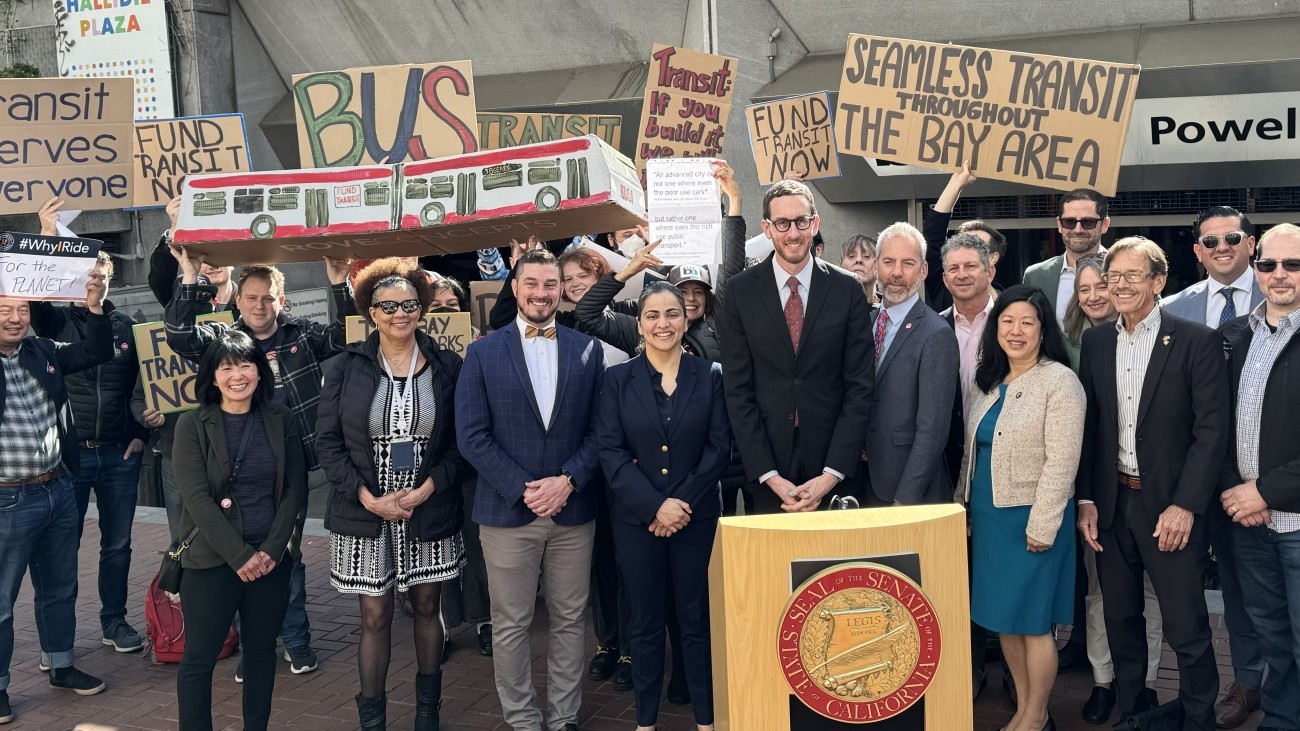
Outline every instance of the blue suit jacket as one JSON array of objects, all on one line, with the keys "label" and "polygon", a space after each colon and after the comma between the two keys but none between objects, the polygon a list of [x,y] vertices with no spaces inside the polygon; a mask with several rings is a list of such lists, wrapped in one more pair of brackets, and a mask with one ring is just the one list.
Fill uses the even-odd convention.
[{"label": "blue suit jacket", "polygon": [[[1164,310],[1177,317],[1212,327],[1217,327],[1219,323],[1206,323],[1208,288],[1208,280],[1202,280],[1189,286],[1180,292],[1162,301],[1162,306]],[[1251,279],[1250,307],[1252,311],[1264,300],[1257,279]],[[1237,316],[1245,316],[1249,312],[1238,312]]]},{"label": "blue suit jacket", "polygon": [[730,463],[731,432],[719,364],[684,354],[672,400],[672,418],[667,425],[661,418],[648,363],[643,355],[607,370],[597,418],[597,438],[601,465],[608,480],[612,519],[622,522],[649,526],[666,497],[678,498],[692,507],[691,521],[715,519],[721,514],[720,479]]},{"label": "blue suit jacket", "polygon": [[565,326],[557,326],[558,362],[557,393],[550,423],[544,425],[532,389],[517,326],[514,322],[469,346],[457,385],[456,398],[457,442],[463,457],[479,471],[472,518],[477,524],[495,527],[519,527],[537,518],[522,500],[526,482],[570,472],[580,489],[553,519],[560,525],[577,525],[596,518],[595,479],[598,467],[594,434],[594,413],[604,374],[603,351],[597,341]]}]

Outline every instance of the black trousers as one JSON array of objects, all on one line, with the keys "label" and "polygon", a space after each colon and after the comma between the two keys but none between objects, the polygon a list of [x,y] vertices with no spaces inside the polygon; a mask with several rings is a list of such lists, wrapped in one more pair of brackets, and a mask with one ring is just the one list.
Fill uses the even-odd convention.
[{"label": "black trousers", "polygon": [[276,659],[275,645],[287,608],[293,559],[286,556],[271,573],[251,583],[244,583],[232,569],[225,565],[210,569],[187,569],[182,573],[181,591],[186,643],[177,676],[177,691],[180,731],[212,731],[212,678],[218,655],[235,616],[239,615],[243,661],[243,718],[245,731],[265,731],[268,727],[275,676]]},{"label": "black trousers", "polygon": [[589,602],[591,608],[595,635],[600,646],[618,650],[622,655],[630,654],[631,606],[619,569],[614,542],[606,488],[603,482],[593,486],[597,493],[597,512],[591,571]]},{"label": "black trousers", "polygon": [[[1103,597],[1105,622],[1115,673],[1115,683],[1120,711],[1131,714],[1142,709],[1138,706],[1146,679],[1147,651],[1145,635],[1143,571],[1148,572],[1161,609],[1165,637],[1177,656],[1180,680],[1179,696],[1185,716],[1183,729],[1215,730],[1214,708],[1219,682],[1202,583],[1207,549],[1204,529],[1198,532],[1183,550],[1162,553],[1153,534],[1159,515],[1149,513],[1139,491],[1120,485],[1112,525],[1098,533],[1103,551],[1097,555],[1099,576]],[[1205,521],[1205,516],[1196,516],[1195,521]]]},{"label": "black trousers", "polygon": [[633,525],[616,521],[613,526],[615,544],[632,608],[631,644],[637,725],[655,726],[663,686],[665,635],[670,615],[675,614],[680,626],[684,667],[696,724],[713,724],[713,712],[708,590],[708,566],[717,525],[717,520],[693,521],[669,538],[657,538],[643,525]]}]

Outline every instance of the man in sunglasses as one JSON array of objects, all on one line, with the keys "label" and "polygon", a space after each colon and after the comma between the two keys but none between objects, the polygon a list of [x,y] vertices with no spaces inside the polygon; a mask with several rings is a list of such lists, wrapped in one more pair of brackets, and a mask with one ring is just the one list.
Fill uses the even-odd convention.
[{"label": "man in sunglasses", "polygon": [[[1193,222],[1194,252],[1208,274],[1207,279],[1192,285],[1163,303],[1164,312],[1216,328],[1252,311],[1264,301],[1260,286],[1249,264],[1257,246],[1252,225],[1245,215],[1230,207],[1214,206],[1200,213]],[[1229,635],[1234,681],[1216,707],[1216,720],[1220,728],[1234,728],[1243,724],[1251,712],[1259,708],[1260,690],[1265,668],[1258,635],[1245,608],[1234,560],[1232,521],[1222,512],[1217,510],[1210,513],[1208,523],[1210,545],[1217,559],[1224,606],[1224,619]]]},{"label": "man in sunglasses", "polygon": [[1058,321],[1063,323],[1066,309],[1074,290],[1075,270],[1079,258],[1105,252],[1100,239],[1109,230],[1108,202],[1104,196],[1092,189],[1080,188],[1065,194],[1061,199],[1061,211],[1057,219],[1059,232],[1065,245],[1065,252],[1029,267],[1025,272],[1023,282],[1042,289],[1055,309]]},{"label": "man in sunglasses", "polygon": [[[321,363],[336,354],[344,344],[344,318],[355,310],[346,282],[350,261],[325,258],[337,320],[328,327],[305,318],[294,318],[284,313],[285,277],[276,267],[261,265],[245,266],[235,298],[241,317],[232,326],[250,335],[266,354],[275,376],[274,401],[291,408],[303,438],[307,468],[317,472],[320,468],[315,448],[317,410],[323,378]],[[210,343],[214,342],[227,325],[216,322],[195,322],[201,306],[198,279],[205,266],[205,255],[174,245],[171,251],[180,265],[181,279],[176,295],[166,307],[164,318],[169,346],[180,356],[197,363]],[[318,669],[317,657],[310,645],[310,628],[306,613],[305,564],[296,561],[290,583],[290,601],[280,636],[291,671],[298,675]],[[299,517],[300,531],[306,517],[307,497],[305,493]],[[234,677],[242,683],[242,662]],[[317,473],[309,484],[317,484],[323,479]]]},{"label": "man in sunglasses", "polygon": [[1269,639],[1260,647],[1270,669],[1261,694],[1264,717],[1259,729],[1300,729],[1300,604],[1295,598],[1300,595],[1300,443],[1294,436],[1295,415],[1300,411],[1300,390],[1289,376],[1293,364],[1300,368],[1300,338],[1294,337],[1300,322],[1300,227],[1280,223],[1261,236],[1254,277],[1265,293],[1266,302],[1253,308],[1249,315],[1232,320],[1220,329],[1229,355],[1235,435],[1222,471],[1220,505],[1210,508],[1228,517],[1236,552],[1236,564],[1245,607],[1258,634]]}]

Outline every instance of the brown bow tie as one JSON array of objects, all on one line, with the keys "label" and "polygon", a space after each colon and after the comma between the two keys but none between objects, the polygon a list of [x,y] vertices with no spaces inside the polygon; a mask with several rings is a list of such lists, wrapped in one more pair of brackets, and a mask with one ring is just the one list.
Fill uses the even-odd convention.
[{"label": "brown bow tie", "polygon": [[556,340],[556,329],[554,326],[543,328],[538,328],[528,324],[525,331],[525,338],[530,339],[540,336],[550,340]]}]

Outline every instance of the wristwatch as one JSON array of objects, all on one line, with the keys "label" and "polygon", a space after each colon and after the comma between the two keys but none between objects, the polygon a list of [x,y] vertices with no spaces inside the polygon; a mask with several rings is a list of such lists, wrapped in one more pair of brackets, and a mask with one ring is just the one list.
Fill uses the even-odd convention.
[{"label": "wristwatch", "polygon": [[562,470],[561,475],[566,478],[569,482],[570,486],[574,493],[578,493],[580,491],[576,480],[571,473],[567,470]]}]

